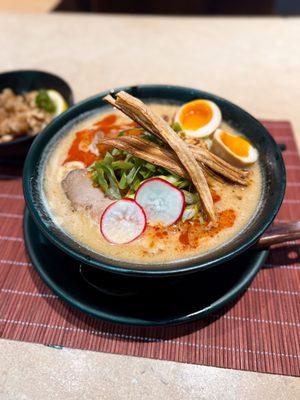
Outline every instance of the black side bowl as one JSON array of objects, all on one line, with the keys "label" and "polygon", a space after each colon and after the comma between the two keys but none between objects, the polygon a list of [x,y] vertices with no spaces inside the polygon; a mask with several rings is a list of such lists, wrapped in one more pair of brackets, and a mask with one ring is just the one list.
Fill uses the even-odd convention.
[{"label": "black side bowl", "polygon": [[[69,106],[73,106],[73,93],[68,83],[58,76],[47,72],[32,70],[20,70],[16,71],[13,71],[0,74],[0,93],[4,88],[9,88],[19,95],[34,90],[39,90],[43,88],[48,89],[53,89],[60,93],[64,98]],[[35,137],[22,136],[10,142],[4,143],[0,143],[0,158],[20,157],[25,156]]]},{"label": "black side bowl", "polygon": [[248,113],[232,103],[217,96],[196,89],[166,85],[142,85],[138,86],[114,89],[114,93],[122,89],[144,101],[166,102],[179,105],[197,98],[205,98],[213,101],[221,108],[223,119],[248,137],[258,150],[260,155],[260,164],[263,177],[262,195],[256,213],[243,231],[227,243],[211,252],[187,259],[167,262],[163,264],[143,264],[133,263],[129,261],[113,260],[104,255],[95,252],[77,243],[57,226],[52,219],[43,201],[42,184],[42,163],[43,157],[51,147],[50,141],[68,123],[72,123],[75,118],[87,112],[108,107],[102,99],[108,92],[104,92],[83,101],[77,104],[58,117],[46,127],[33,143],[26,160],[24,168],[23,183],[24,194],[27,206],[38,227],[51,242],[67,254],[83,263],[108,271],[127,275],[160,277],[169,275],[189,273],[214,267],[231,259],[255,244],[276,216],[284,196],[286,180],[284,164],[280,149],[263,125]]}]

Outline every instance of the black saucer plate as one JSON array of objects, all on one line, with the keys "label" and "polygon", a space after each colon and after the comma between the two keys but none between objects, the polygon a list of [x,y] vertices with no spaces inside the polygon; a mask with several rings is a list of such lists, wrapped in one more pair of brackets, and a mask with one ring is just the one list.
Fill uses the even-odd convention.
[{"label": "black saucer plate", "polygon": [[160,278],[137,278],[118,275],[99,270],[93,267],[82,265],[59,250],[43,236],[26,209],[24,217],[24,233],[26,246],[33,265],[44,281],[60,298],[89,315],[112,322],[147,326],[177,324],[202,318],[215,313],[223,307],[234,300],[247,288],[265,260],[268,254],[268,250],[250,250],[224,264],[208,270],[183,276]]}]

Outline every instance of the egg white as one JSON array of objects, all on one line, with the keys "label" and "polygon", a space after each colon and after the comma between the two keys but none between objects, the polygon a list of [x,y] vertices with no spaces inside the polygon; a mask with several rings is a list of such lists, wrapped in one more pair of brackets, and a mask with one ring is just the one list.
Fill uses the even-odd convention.
[{"label": "egg white", "polygon": [[[212,144],[211,151],[226,161],[233,165],[237,167],[246,167],[251,165],[255,163],[258,159],[259,154],[256,148],[255,148],[249,143],[250,146],[248,156],[240,156],[231,151],[231,149],[225,145],[220,136],[223,131],[222,129],[217,129],[214,134]],[[233,136],[237,136],[230,133],[229,134]]]}]

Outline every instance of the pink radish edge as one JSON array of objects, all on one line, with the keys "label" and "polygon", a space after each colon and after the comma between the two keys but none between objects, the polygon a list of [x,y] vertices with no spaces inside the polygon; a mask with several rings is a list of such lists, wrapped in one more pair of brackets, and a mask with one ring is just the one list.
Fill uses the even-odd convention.
[{"label": "pink radish edge", "polygon": [[[186,203],[185,202],[185,198],[183,192],[179,189],[177,188],[169,182],[168,181],[158,177],[154,177],[144,181],[139,187],[136,192],[135,195],[135,199],[134,197],[135,202],[139,205],[139,204],[136,200],[138,193],[142,188],[143,186],[148,184],[149,182],[158,181],[164,184],[169,186],[171,189],[180,193],[182,200],[182,208],[180,213],[178,217],[170,224],[167,226],[170,226],[177,222],[182,216],[183,215]],[[146,223],[147,221],[147,216],[146,218]],[[144,213],[146,212],[143,209]],[[143,207],[141,206],[140,206],[141,208]]]},{"label": "pink radish edge", "polygon": [[[109,205],[103,212],[100,218],[100,224],[99,222],[101,234],[103,235],[103,236],[109,243],[114,244],[127,244],[132,242],[141,236],[144,232],[146,228],[147,224],[147,220],[146,215],[144,210],[134,199],[124,198],[119,200],[118,200]],[[134,203],[140,210],[142,213],[144,217],[144,226],[140,233],[136,237],[132,239],[127,242],[121,243],[117,243],[113,242],[107,237],[103,231],[102,227],[103,217],[104,219],[106,213],[108,212],[111,207],[115,205],[118,201],[125,201]]]}]

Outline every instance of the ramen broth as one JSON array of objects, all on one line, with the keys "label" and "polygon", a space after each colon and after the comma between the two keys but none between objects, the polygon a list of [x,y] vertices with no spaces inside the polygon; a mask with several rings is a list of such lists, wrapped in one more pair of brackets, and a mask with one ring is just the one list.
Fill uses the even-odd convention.
[{"label": "ramen broth", "polygon": [[[130,261],[140,263],[163,263],[169,261],[194,257],[204,253],[210,252],[228,242],[241,232],[253,217],[258,207],[261,195],[262,179],[259,163],[257,162],[249,168],[251,172],[251,183],[247,187],[227,182],[214,181],[212,192],[216,211],[219,217],[219,222],[217,226],[209,229],[206,225],[192,221],[178,222],[170,227],[154,226],[147,226],[145,232],[137,239],[130,243],[117,245],[108,243],[100,232],[99,223],[100,218],[93,218],[88,210],[84,209],[74,210],[62,187],[61,182],[73,167],[63,162],[67,159],[68,152],[77,132],[82,129],[91,128],[95,122],[104,117],[106,114],[94,113],[82,121],[76,124],[67,132],[59,136],[59,140],[55,142],[45,161],[43,175],[43,186],[46,205],[55,223],[66,233],[80,244],[100,254],[113,259]],[[172,117],[178,107],[171,105],[151,104],[151,108],[162,116]],[[128,118],[117,111],[112,111],[106,115],[117,114],[119,121],[128,122]],[[234,129],[222,122],[221,127],[229,132],[239,134]]]}]

